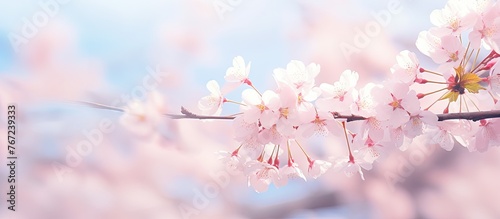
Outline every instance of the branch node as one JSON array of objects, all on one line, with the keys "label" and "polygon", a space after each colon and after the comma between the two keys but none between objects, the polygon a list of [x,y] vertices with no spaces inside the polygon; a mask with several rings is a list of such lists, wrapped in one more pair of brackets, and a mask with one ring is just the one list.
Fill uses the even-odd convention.
[{"label": "branch node", "polygon": [[191,117],[197,117],[197,115],[191,112],[185,108],[186,107],[181,106],[181,113],[184,115]]}]

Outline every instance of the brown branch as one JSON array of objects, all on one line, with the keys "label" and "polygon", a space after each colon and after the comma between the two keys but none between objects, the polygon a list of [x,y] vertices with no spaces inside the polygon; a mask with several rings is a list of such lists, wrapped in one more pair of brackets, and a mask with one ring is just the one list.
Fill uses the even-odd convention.
[{"label": "brown branch", "polygon": [[[491,111],[472,112],[464,113],[456,113],[440,114],[436,114],[438,118],[438,121],[450,120],[461,119],[476,121],[483,119],[494,118],[500,118],[500,110],[493,110]],[[234,116],[203,116],[197,115],[188,111],[182,107],[183,111],[187,111],[189,113],[184,115],[164,114],[173,119],[216,119],[227,120],[234,119]],[[334,114],[334,117],[338,119],[344,119],[348,122],[363,120],[368,119],[362,116],[352,115],[346,115]]]},{"label": "brown branch", "polygon": [[[477,112],[459,113],[437,114],[438,120],[439,121],[461,119],[476,121],[483,119],[494,118],[500,118],[500,110],[494,110],[490,111],[483,111]],[[189,111],[185,108],[181,107],[181,114],[171,114],[167,113],[163,114],[171,119],[193,119],[204,120],[208,119],[221,120],[230,120],[235,119],[235,116],[212,116],[198,115]],[[109,106],[101,104],[83,101],[75,101],[72,103],[76,103],[99,109],[105,109],[114,111],[125,112],[125,110],[121,108]],[[341,115],[334,112],[334,117],[338,119],[344,119],[348,122],[363,120],[368,119],[362,116],[352,115]]]},{"label": "brown branch", "polygon": [[499,118],[500,116],[500,110],[493,110],[491,111],[470,112],[466,113],[454,113],[442,114],[438,114],[438,121],[450,120],[457,119],[464,119],[468,120],[477,121],[482,119],[495,118]]}]

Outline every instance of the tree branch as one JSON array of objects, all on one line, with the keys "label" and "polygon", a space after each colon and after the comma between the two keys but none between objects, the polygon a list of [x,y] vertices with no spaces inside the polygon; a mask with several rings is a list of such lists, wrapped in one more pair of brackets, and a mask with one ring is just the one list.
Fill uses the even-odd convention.
[{"label": "tree branch", "polygon": [[493,110],[491,111],[470,112],[466,113],[454,113],[442,114],[438,114],[438,121],[450,120],[457,119],[464,119],[468,120],[477,121],[482,119],[495,118],[499,118],[500,116],[500,110]]},{"label": "tree branch", "polygon": [[[494,118],[500,118],[500,110],[493,110],[491,111],[470,112],[464,113],[455,113],[441,114],[437,114],[438,121],[461,119],[476,121],[483,119]],[[220,120],[230,120],[235,119],[235,116],[212,116],[198,115],[191,112],[183,107],[181,107],[181,114],[171,114],[167,113],[163,114],[171,119],[192,119],[205,120],[209,119]],[[76,103],[94,108],[110,110],[114,111],[125,112],[125,110],[121,108],[109,106],[101,104],[83,101],[75,101],[72,103]],[[338,119],[345,119],[349,122],[363,120],[368,119],[362,116],[352,115],[341,115],[334,112],[334,117]]]}]

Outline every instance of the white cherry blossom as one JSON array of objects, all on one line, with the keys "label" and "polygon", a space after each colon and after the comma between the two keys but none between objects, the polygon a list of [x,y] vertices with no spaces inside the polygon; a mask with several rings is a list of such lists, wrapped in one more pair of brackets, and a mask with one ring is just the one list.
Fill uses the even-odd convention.
[{"label": "white cherry blossom", "polygon": [[233,66],[228,68],[226,72],[225,79],[228,82],[232,82],[247,83],[251,65],[250,61],[247,66],[241,56],[238,56],[233,59]]},{"label": "white cherry blossom", "polygon": [[391,70],[394,79],[399,80],[404,83],[412,83],[415,79],[416,78],[419,71],[420,66],[419,61],[414,53],[407,50],[403,50],[405,51],[402,51],[396,56],[397,64],[392,67]]},{"label": "white cherry blossom", "polygon": [[322,98],[318,99],[316,103],[318,110],[325,111],[343,113],[348,113],[352,103],[353,103],[353,96],[352,92],[357,83],[359,76],[357,72],[349,70],[345,70],[340,76],[340,80],[333,83],[335,84],[321,83],[320,87],[322,91]]},{"label": "white cherry blossom", "polygon": [[219,84],[214,80],[212,80],[207,83],[206,87],[210,91],[210,95],[204,97],[200,99],[198,103],[198,107],[202,112],[203,114],[208,115],[220,115],[221,111],[222,111],[222,107],[224,100],[224,98],[220,90]]}]

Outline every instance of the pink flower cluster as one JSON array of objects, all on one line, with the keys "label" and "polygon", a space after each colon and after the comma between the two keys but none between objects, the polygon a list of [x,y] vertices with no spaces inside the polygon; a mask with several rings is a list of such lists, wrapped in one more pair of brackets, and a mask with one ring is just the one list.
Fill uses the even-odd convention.
[{"label": "pink flower cluster", "polygon": [[[496,119],[438,121],[438,113],[486,111],[500,109],[500,105],[497,100],[500,95],[500,65],[496,62],[500,56],[500,5],[492,1],[462,0],[450,0],[444,9],[432,11],[431,20],[435,27],[420,33],[415,45],[423,54],[430,57],[437,65],[432,70],[421,66],[416,54],[405,50],[396,57],[396,63],[391,69],[392,77],[380,84],[369,83],[363,86],[358,86],[359,73],[346,69],[335,82],[317,84],[315,80],[320,71],[320,66],[313,63],[307,65],[299,61],[292,61],[284,68],[275,69],[273,73],[277,88],[261,92],[256,89],[249,78],[250,63],[246,64],[242,57],[233,58],[233,66],[226,71],[224,92],[214,79],[206,85],[211,94],[199,100],[199,108],[206,115],[220,115],[224,103],[240,104],[240,111],[234,119],[235,138],[241,145],[232,152],[221,152],[221,158],[229,165],[244,172],[248,177],[248,183],[259,192],[265,191],[271,183],[282,187],[289,179],[300,178],[306,181],[306,167],[309,177],[317,178],[331,168],[344,171],[348,176],[358,172],[363,179],[362,169],[370,170],[373,162],[382,156],[386,148],[398,147],[404,149],[412,145],[413,138],[424,136],[427,144],[437,144],[446,150],[451,150],[456,142],[466,147],[471,151],[486,151],[489,146],[500,146],[500,121]],[[314,135],[344,138],[347,154],[324,161],[312,158],[299,143]],[[242,93],[242,101],[228,100],[226,93],[241,85],[249,86]],[[309,164],[304,168],[296,162],[290,147],[299,147]],[[288,159],[284,164],[280,164],[280,159]],[[484,57],[481,62],[478,57]]]},{"label": "pink flower cluster", "polygon": [[[434,100],[424,109],[438,111],[438,104],[443,108],[442,113],[457,112],[455,113],[499,110],[500,106],[498,99],[500,95],[500,65],[497,61],[500,57],[500,4],[491,0],[449,0],[443,9],[435,10],[431,13],[431,23],[435,26],[419,34],[416,45],[420,52],[429,57],[437,64],[433,71],[420,66],[415,54],[407,51],[401,53],[398,57],[398,64],[392,70],[396,79],[401,77],[401,81],[409,83],[412,89],[427,92],[418,93],[417,97],[421,99],[421,103],[427,103],[428,99]],[[463,120],[455,121],[444,121],[430,127],[432,131],[428,138],[433,143],[437,143],[447,150],[451,150],[454,144],[454,140],[471,151],[485,152],[490,146],[500,146],[500,121],[496,119],[482,119],[478,121]]]}]

